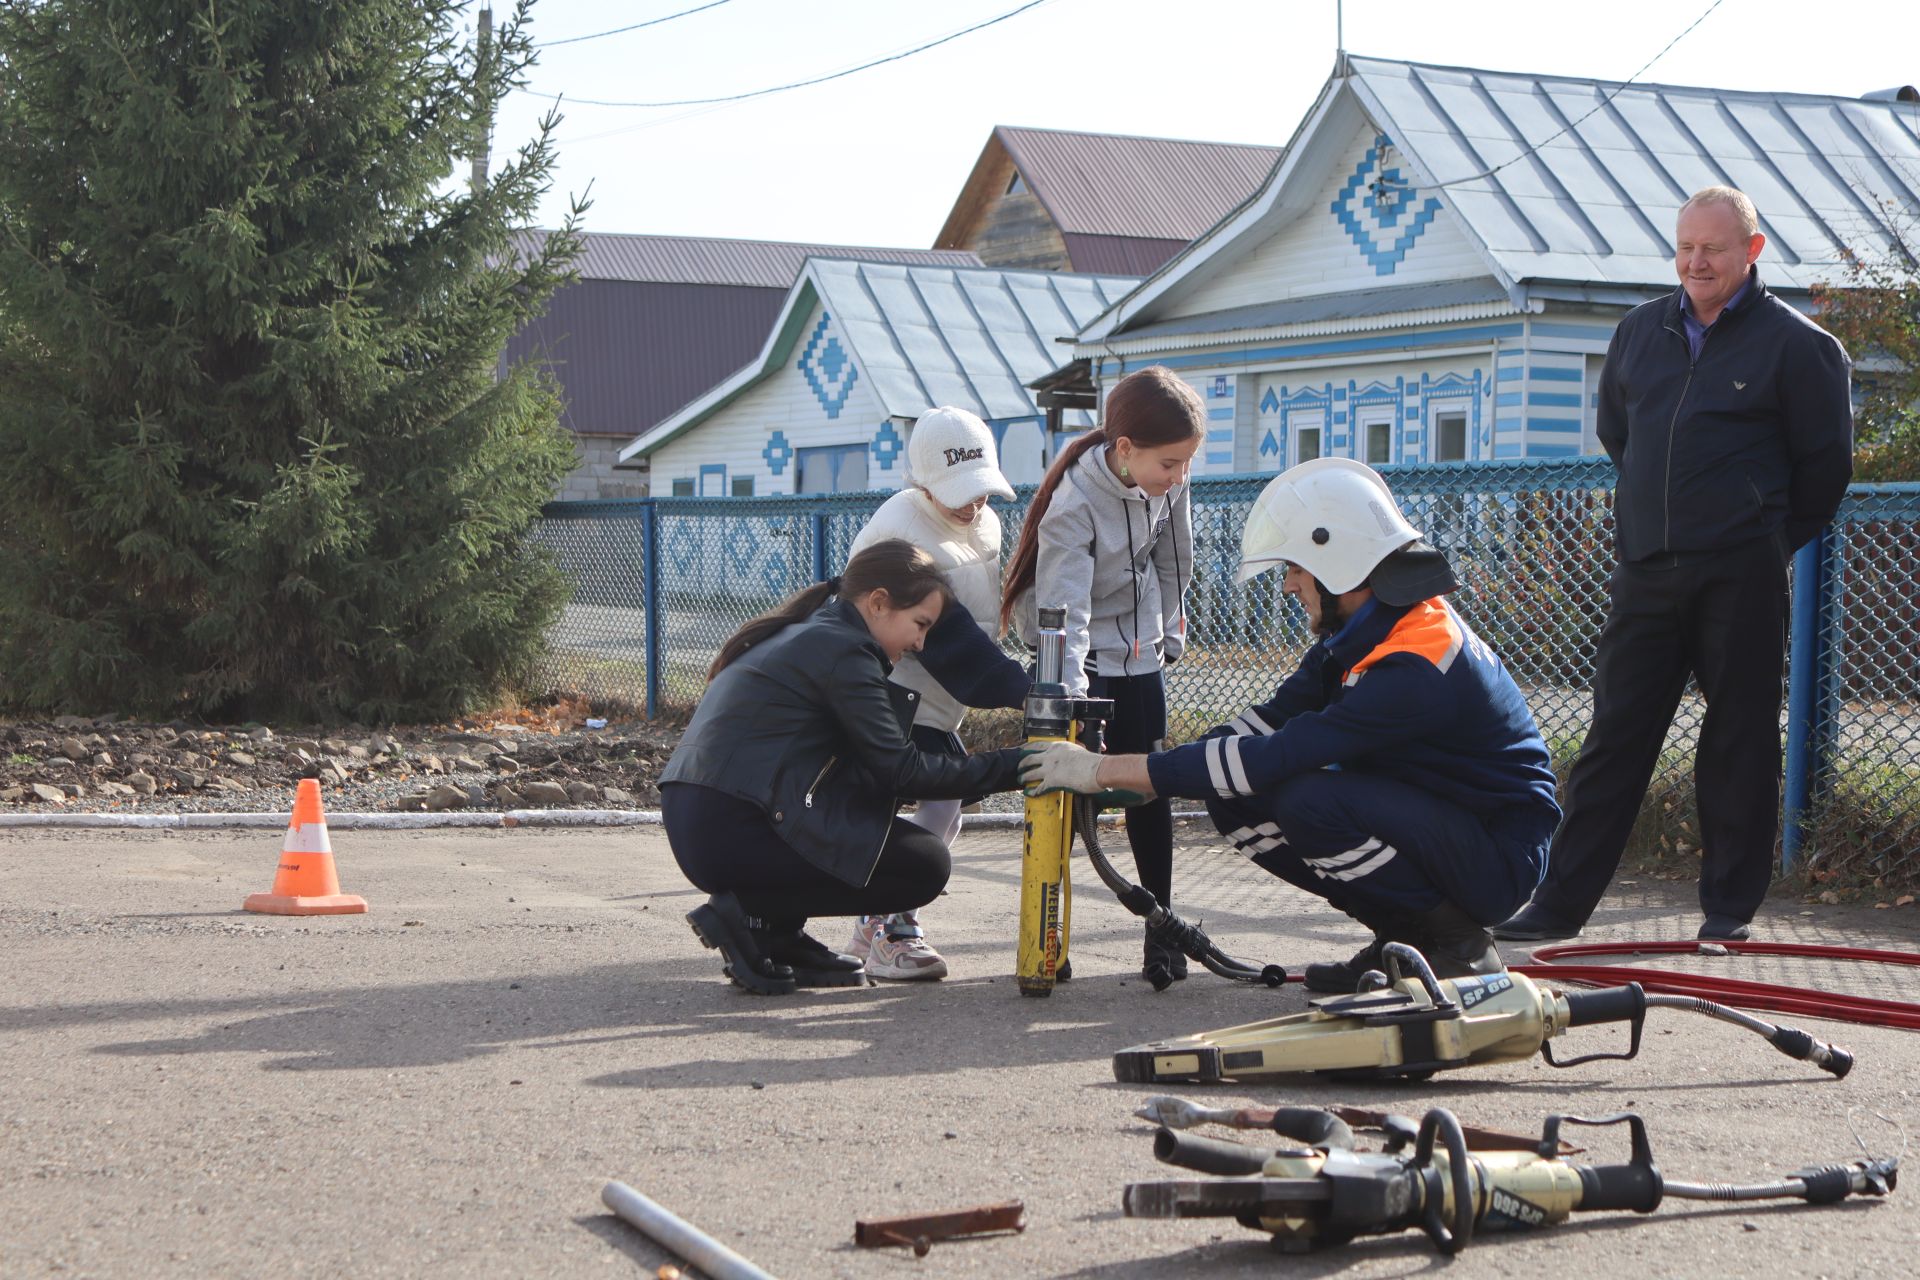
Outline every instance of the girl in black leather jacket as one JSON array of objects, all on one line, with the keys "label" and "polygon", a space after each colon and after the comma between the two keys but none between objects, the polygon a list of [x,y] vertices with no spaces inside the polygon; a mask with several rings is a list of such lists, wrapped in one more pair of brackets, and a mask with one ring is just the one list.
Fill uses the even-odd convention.
[{"label": "girl in black leather jacket", "polygon": [[951,874],[950,854],[937,836],[913,824],[892,821],[901,798],[963,798],[1017,787],[1017,748],[961,757],[924,754],[908,740],[918,693],[888,681],[893,662],[920,647],[949,602],[952,591],[928,554],[904,541],[887,539],[853,556],[842,576],[799,592],[777,609],[751,621],[724,644],[709,673],[711,683],[662,778],[662,809],[671,849],[688,880],[713,896],[687,917],[704,944],[722,951],[728,977],[749,991],[781,995],[801,986],[858,986],[866,983],[862,961],[834,952],[803,931],[810,916],[881,915],[914,910],[936,897]]}]

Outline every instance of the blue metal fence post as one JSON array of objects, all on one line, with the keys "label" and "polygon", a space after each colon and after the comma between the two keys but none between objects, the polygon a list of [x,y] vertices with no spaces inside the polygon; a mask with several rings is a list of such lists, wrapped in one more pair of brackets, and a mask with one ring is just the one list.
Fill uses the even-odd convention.
[{"label": "blue metal fence post", "polygon": [[649,499],[642,509],[642,527],[643,541],[642,556],[645,665],[646,669],[645,712],[649,721],[659,714],[662,667],[660,565],[657,508]]},{"label": "blue metal fence post", "polygon": [[828,515],[822,511],[811,514],[812,544],[812,582],[825,582],[830,576],[828,565],[827,543],[828,535]]},{"label": "blue metal fence post", "polygon": [[1781,872],[1788,875],[1801,856],[1811,815],[1816,776],[1824,753],[1816,749],[1821,718],[1820,687],[1826,649],[1831,642],[1822,620],[1828,533],[1824,528],[1795,554],[1791,608],[1787,735]]}]

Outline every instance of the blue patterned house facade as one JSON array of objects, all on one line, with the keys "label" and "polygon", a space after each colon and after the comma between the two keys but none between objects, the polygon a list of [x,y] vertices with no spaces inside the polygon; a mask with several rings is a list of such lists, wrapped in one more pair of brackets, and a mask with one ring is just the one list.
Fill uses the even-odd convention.
[{"label": "blue patterned house facade", "polygon": [[1895,102],[1599,83],[1350,57],[1334,75],[1261,189],[1079,333],[1074,354],[1097,389],[1148,363],[1171,366],[1206,396],[1212,422],[1199,471],[1270,472],[1325,453],[1386,465],[1598,453],[1593,425],[1598,381],[1611,331],[1628,308],[1676,288],[1671,235],[1680,204],[1702,186],[1734,184],[1755,197],[1769,242],[1759,264],[1769,287],[1805,307],[1812,284],[1839,279],[1843,251],[1886,252],[1890,227],[1920,209],[1920,135]]},{"label": "blue patterned house facade", "polygon": [[[931,408],[949,404],[975,412],[994,429],[1004,469],[1015,484],[1037,481],[1053,448],[1045,417],[1026,385],[1059,363],[1061,343],[1138,283],[1136,278],[942,266],[916,266],[819,258],[807,262],[756,358],[623,448],[619,459],[648,458],[655,495],[756,496],[900,488],[905,482],[904,449],[916,420]],[[1084,411],[1062,426],[1083,431],[1092,420]]]}]

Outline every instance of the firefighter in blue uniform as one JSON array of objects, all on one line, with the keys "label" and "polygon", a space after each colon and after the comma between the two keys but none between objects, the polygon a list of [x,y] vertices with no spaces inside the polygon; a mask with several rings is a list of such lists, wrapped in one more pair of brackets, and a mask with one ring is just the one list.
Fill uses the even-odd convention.
[{"label": "firefighter in blue uniform", "polygon": [[1021,771],[1028,792],[1109,790],[1203,799],[1217,827],[1242,853],[1271,873],[1325,899],[1373,931],[1373,940],[1349,961],[1308,965],[1305,984],[1316,991],[1352,991],[1389,940],[1420,947],[1441,977],[1497,972],[1504,966],[1485,926],[1505,919],[1539,884],[1559,814],[1548,752],[1520,692],[1496,656],[1443,598],[1459,585],[1445,558],[1406,521],[1381,476],[1357,461],[1322,457],[1276,476],[1256,501],[1244,532],[1239,582],[1279,565],[1319,640],[1269,699],[1185,746],[1141,756],[1098,756],[1072,743],[1051,744],[1026,756]]}]

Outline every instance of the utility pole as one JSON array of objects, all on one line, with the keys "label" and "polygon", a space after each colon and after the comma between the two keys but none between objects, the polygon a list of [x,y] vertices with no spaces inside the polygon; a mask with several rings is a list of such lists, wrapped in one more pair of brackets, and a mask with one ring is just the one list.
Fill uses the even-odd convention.
[{"label": "utility pole", "polygon": [[[487,184],[490,153],[491,109],[479,113],[474,123],[475,134],[470,185],[472,192],[477,195],[484,190]],[[476,85],[484,72],[490,53],[492,38],[492,10],[490,4],[483,2],[479,10],[476,67]]]}]

